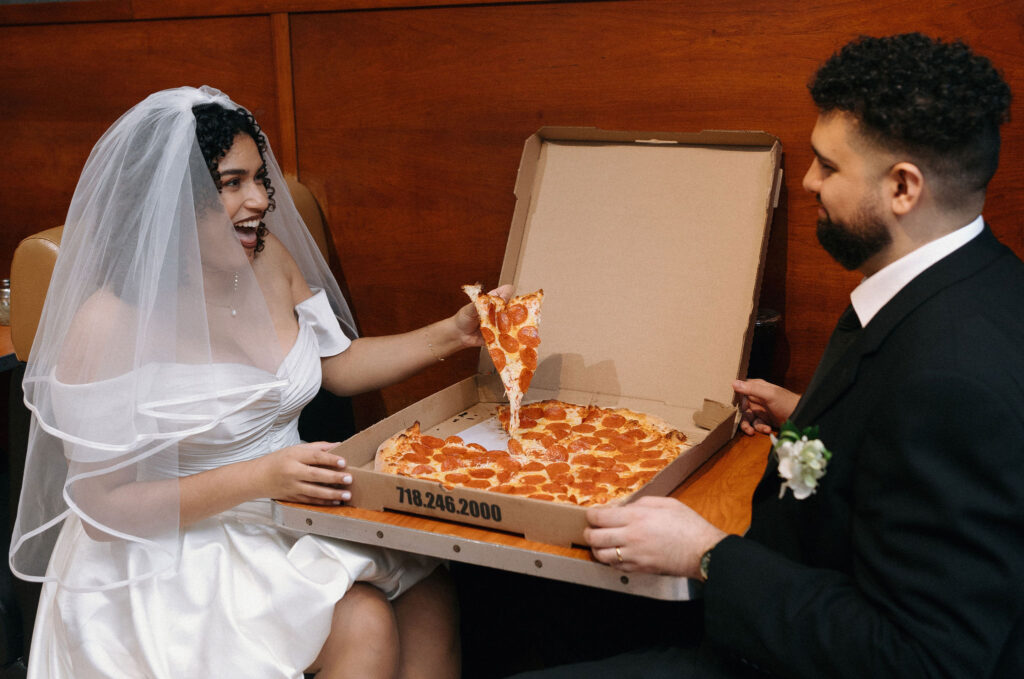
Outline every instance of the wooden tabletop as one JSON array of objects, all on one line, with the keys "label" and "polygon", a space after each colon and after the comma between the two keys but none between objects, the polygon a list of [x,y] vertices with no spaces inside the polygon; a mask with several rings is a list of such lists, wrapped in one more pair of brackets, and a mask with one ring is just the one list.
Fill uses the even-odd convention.
[{"label": "wooden tabletop", "polygon": [[[739,433],[712,456],[674,491],[672,496],[687,504],[719,528],[731,533],[742,533],[749,525],[751,495],[763,472],[770,444],[766,435],[746,436]],[[287,506],[396,527],[419,530],[481,542],[590,561],[594,560],[589,550],[582,547],[564,547],[526,540],[520,536],[438,519],[402,513],[369,510],[351,507],[321,507],[288,503],[280,503]]]}]

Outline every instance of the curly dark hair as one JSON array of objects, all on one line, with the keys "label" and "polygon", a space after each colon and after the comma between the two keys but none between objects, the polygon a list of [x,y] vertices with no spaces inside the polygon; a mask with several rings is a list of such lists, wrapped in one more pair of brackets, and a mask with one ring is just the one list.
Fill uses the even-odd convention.
[{"label": "curly dark hair", "polygon": [[1011,96],[1010,88],[987,58],[974,54],[962,41],[944,42],[916,32],[880,38],[863,36],[842,48],[823,64],[808,86],[814,101],[822,114],[838,111],[854,114],[864,137],[881,148],[908,154],[937,183],[937,198],[949,207],[960,205],[965,198],[986,188],[998,165],[1000,145],[999,126],[1007,120]]},{"label": "curly dark hair", "polygon": [[[220,161],[231,148],[237,135],[242,132],[251,137],[256,144],[262,162],[257,178],[261,180],[267,192],[268,205],[267,212],[272,211],[276,206],[274,199],[275,190],[272,186],[267,171],[266,159],[267,141],[259,125],[251,114],[243,108],[228,109],[215,102],[193,106],[192,111],[196,119],[196,136],[202,153],[219,193],[222,189],[222,182],[218,167]],[[268,229],[262,221],[257,229],[257,242],[255,250],[257,254],[263,250]]]}]

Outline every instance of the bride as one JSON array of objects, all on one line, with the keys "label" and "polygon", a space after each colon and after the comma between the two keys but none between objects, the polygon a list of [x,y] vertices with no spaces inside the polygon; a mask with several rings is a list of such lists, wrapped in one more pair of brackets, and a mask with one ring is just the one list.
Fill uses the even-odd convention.
[{"label": "bride", "polygon": [[217,90],[204,87],[158,91],[123,115],[94,146],[72,200],[57,264],[24,380],[25,400],[33,415],[23,489],[9,560],[18,576],[44,582],[29,661],[30,677],[290,677],[318,671],[318,677],[458,677],[459,666],[452,588],[434,559],[289,531],[272,523],[270,498],[316,504],[340,504],[349,498],[345,460],[331,452],[334,443],[299,441],[297,416],[321,385],[342,396],[392,384],[460,349],[482,344],[472,305],[437,323],[401,335],[357,339],[352,314],[298,214],[264,136],[252,116]]}]

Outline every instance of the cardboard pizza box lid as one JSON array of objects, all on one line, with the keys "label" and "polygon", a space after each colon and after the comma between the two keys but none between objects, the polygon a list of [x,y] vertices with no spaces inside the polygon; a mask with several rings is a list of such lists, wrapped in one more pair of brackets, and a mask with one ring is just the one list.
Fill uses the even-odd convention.
[{"label": "cardboard pizza box lid", "polygon": [[[682,418],[677,411],[697,412],[706,399],[727,404],[732,401],[731,380],[745,374],[753,330],[770,218],[781,186],[781,145],[775,137],[761,132],[706,131],[692,134],[608,131],[591,128],[548,127],[531,136],[525,144],[515,189],[517,201],[499,282],[513,284],[518,294],[545,288],[538,367],[529,397],[548,397],[555,392],[593,395],[591,401],[652,406],[677,425]],[[478,365],[481,375],[495,372],[485,350]]]}]

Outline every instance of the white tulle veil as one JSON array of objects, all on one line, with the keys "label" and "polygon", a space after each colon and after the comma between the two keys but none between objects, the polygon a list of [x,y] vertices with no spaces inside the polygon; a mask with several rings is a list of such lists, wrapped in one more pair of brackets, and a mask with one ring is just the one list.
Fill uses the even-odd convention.
[{"label": "white tulle veil", "polygon": [[[219,91],[204,87],[173,89],[155,93],[123,115],[98,141],[86,163],[69,208],[59,255],[24,378],[25,402],[32,414],[22,495],[9,553],[12,571],[28,580],[56,580],[72,590],[103,590],[157,575],[176,566],[179,540],[178,445],[183,439],[215,428],[223,419],[284,386],[277,372],[285,353],[277,339],[264,298],[196,140],[193,105],[215,102],[226,108],[240,108]],[[354,321],[340,290],[297,211],[268,145],[265,160],[277,207],[263,218],[267,227],[290,251],[311,287],[324,289],[345,332],[355,338]],[[109,569],[81,569],[70,563],[47,563],[61,527],[78,520],[108,553]]]}]

